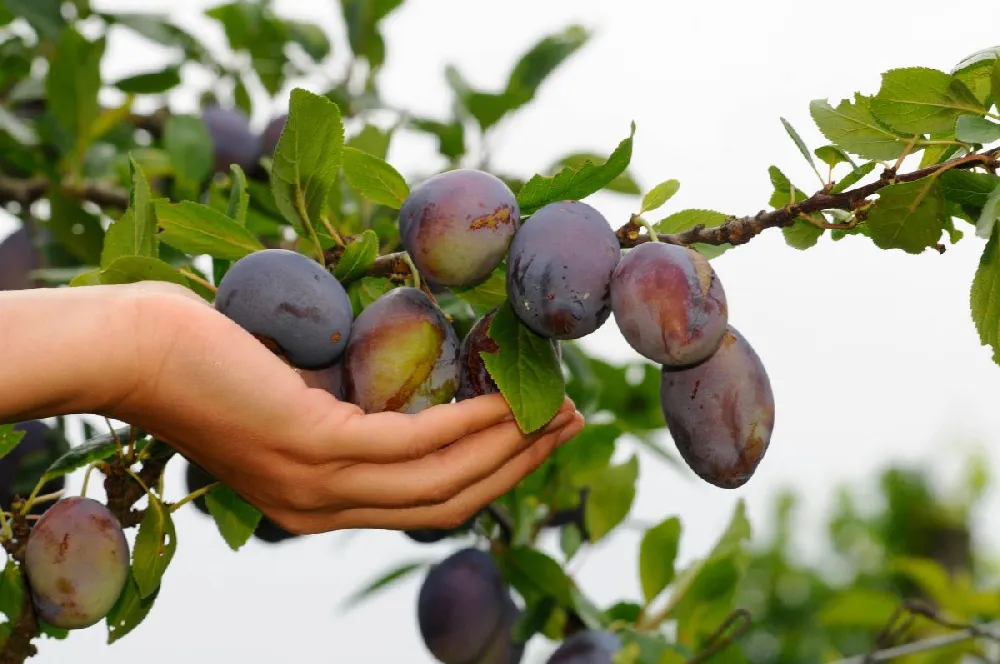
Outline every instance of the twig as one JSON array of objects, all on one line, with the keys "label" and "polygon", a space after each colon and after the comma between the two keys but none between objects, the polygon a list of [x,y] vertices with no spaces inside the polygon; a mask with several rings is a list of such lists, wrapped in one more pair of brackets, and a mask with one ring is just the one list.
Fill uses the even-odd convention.
[{"label": "twig", "polygon": [[47,178],[40,176],[22,179],[0,175],[0,204],[17,202],[24,206],[46,197],[53,189],[72,199],[92,202],[103,207],[126,209],[129,203],[128,190],[106,183],[91,181],[75,183],[64,183],[56,186]]},{"label": "twig", "polygon": [[885,662],[896,658],[943,647],[971,639],[984,637],[1000,641],[1000,620],[986,624],[973,626],[958,632],[934,637],[887,649],[881,650],[868,654],[834,661],[828,664],[865,664],[865,662]]},{"label": "twig", "polygon": [[[740,608],[733,611],[723,622],[705,641],[706,649],[689,659],[685,664],[699,664],[725,649],[749,630],[752,623],[752,618],[748,610]],[[730,628],[739,621],[739,626],[729,632]]]},{"label": "twig", "polygon": [[[768,228],[791,226],[799,216],[831,209],[852,211],[865,204],[867,198],[890,184],[915,181],[951,169],[967,169],[979,166],[989,169],[1000,167],[1000,147],[987,151],[964,156],[936,165],[899,175],[886,171],[878,181],[855,189],[835,194],[821,191],[802,201],[769,211],[763,210],[752,216],[732,217],[717,227],[696,226],[680,233],[656,235],[660,241],[674,244],[687,245],[698,243],[713,245],[743,245]],[[623,248],[630,248],[649,241],[649,236],[639,234],[635,225],[632,220],[615,231]]]}]

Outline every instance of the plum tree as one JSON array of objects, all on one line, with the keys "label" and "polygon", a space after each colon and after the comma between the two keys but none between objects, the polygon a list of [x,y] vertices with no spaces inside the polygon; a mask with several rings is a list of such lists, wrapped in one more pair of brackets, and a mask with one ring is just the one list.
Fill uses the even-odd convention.
[{"label": "plum tree", "polygon": [[621,257],[621,245],[604,216],[590,205],[578,201],[556,202],[542,207],[523,224],[510,245],[506,281],[509,300],[516,314],[530,329],[545,337],[562,340],[579,339],[599,329],[611,314],[610,280]]},{"label": "plum tree", "polygon": [[704,360],[717,350],[722,341],[728,321],[728,308],[724,287],[709,262],[698,252],[689,248],[660,242],[648,242],[628,251],[618,264],[611,279],[611,303],[616,323],[628,344],[641,355],[661,365],[688,366]]},{"label": "plum tree", "polygon": [[353,312],[349,297],[341,284],[318,263],[297,252],[283,249],[268,249],[252,253],[235,262],[220,282],[215,300],[215,308],[278,352],[292,365],[301,369],[323,369],[334,363],[346,348],[353,321]]},{"label": "plum tree", "polygon": [[[262,515],[253,535],[259,540],[269,543],[276,543],[297,538],[301,536],[292,533],[279,526],[265,516]],[[216,482],[216,478],[198,465],[188,461],[185,470],[185,488],[189,494],[202,489]],[[195,498],[192,502],[199,511],[206,515],[210,515],[204,496]]]},{"label": "plum tree", "polygon": [[344,383],[347,400],[369,413],[388,411],[415,413],[434,405],[450,402],[457,391],[459,342],[456,334],[440,309],[422,291],[409,287],[399,287],[383,295],[365,309],[355,321],[344,359]]},{"label": "plum tree", "polygon": [[435,175],[413,188],[400,209],[399,225],[402,244],[422,274],[429,280],[443,286],[469,286],[482,282],[501,264],[520,222],[520,210],[515,196],[508,186],[495,175],[474,169],[457,169]]},{"label": "plum tree", "polygon": [[622,647],[621,639],[617,635],[605,630],[585,630],[576,632],[563,641],[555,652],[549,658],[545,664],[613,664],[615,655]]},{"label": "plum tree", "polygon": [[[19,445],[0,460],[0,505],[11,505],[15,497],[27,498],[40,480],[48,467],[70,448],[69,443],[61,433],[40,420],[30,420],[15,424],[14,429],[25,433]],[[39,494],[49,494],[61,491],[65,488],[65,477],[60,476],[43,483]],[[45,503],[33,503],[29,514],[41,515],[50,505]]]},{"label": "plum tree", "polygon": [[663,367],[661,375],[661,406],[668,428],[683,459],[698,476],[717,487],[730,489],[740,487],[750,479],[768,449],[775,419],[775,404],[769,377],[758,355],[747,341],[733,326],[729,324],[720,347],[711,357],[692,367],[680,368]]},{"label": "plum tree", "polygon": [[7,290],[21,290],[34,287],[36,283],[30,278],[30,273],[40,267],[35,249],[32,243],[26,227],[22,226],[6,237],[0,244],[0,291]]},{"label": "plum tree", "polygon": [[498,647],[497,639],[510,640],[512,601],[498,567],[490,554],[475,548],[464,548],[452,554],[431,568],[424,580],[419,591],[417,603],[418,624],[421,636],[430,653],[442,664],[478,664],[489,651]]},{"label": "plum tree", "polygon": [[227,173],[232,164],[238,165],[245,171],[252,170],[258,160],[260,153],[260,138],[252,131],[248,117],[240,111],[212,105],[202,109],[202,119],[208,130],[213,146],[213,167],[216,172]]},{"label": "plum tree", "polygon": [[78,629],[91,626],[106,616],[116,602],[128,579],[130,567],[128,542],[117,519],[103,504],[90,498],[74,497],[60,500],[41,517],[32,529],[25,548],[24,565],[31,587],[33,603],[39,615],[51,625],[65,629]]}]

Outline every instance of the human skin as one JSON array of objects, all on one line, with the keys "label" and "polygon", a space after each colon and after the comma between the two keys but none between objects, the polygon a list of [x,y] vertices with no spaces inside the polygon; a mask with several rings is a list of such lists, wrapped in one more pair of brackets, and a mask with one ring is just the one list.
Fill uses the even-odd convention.
[{"label": "human skin", "polygon": [[313,386],[251,335],[192,292],[173,284],[147,283],[0,292],[0,424],[77,413],[92,413],[129,423],[159,438],[232,488],[274,522],[297,535],[351,528],[456,528],[491,501],[504,494],[583,428],[583,418],[568,398],[547,427],[529,436],[520,432],[502,395],[487,395],[457,403],[437,405],[413,415],[393,412],[370,414]]}]

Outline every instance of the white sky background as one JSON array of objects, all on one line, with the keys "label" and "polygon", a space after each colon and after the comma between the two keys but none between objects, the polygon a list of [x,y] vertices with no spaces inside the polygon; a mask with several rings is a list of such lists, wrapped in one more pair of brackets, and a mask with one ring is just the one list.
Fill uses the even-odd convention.
[{"label": "white sky background", "polygon": [[[971,52],[999,43],[1000,5],[987,1],[881,3],[846,0],[834,4],[771,0],[763,3],[564,0],[490,2],[411,0],[385,24],[389,53],[381,85],[390,103],[442,117],[452,100],[443,77],[443,65],[454,62],[475,86],[498,88],[517,57],[537,39],[575,20],[598,31],[594,39],[544,86],[534,105],[504,123],[494,142],[494,164],[513,175],[529,176],[568,152],[585,149],[607,155],[637,121],[633,169],[644,187],[674,176],[683,184],[667,211],[698,206],[747,215],[765,207],[771,191],[766,168],[775,163],[801,187],[815,188],[815,177],[779,124],[786,116],[813,149],[824,143],[808,114],[808,101],[877,91],[881,72],[894,67],[925,66],[947,70]],[[777,423],[768,454],[751,483],[737,491],[722,491],[645,458],[634,517],[649,522],[679,513],[684,525],[680,556],[685,562],[704,553],[718,535],[738,498],[746,498],[756,532],[765,531],[774,492],[790,485],[805,499],[800,536],[806,553],[816,553],[833,487],[841,483],[868,484],[885,463],[904,461],[931,463],[952,479],[967,450],[986,448],[995,467],[1000,464],[1000,371],[978,340],[968,312],[968,291],[984,241],[968,236],[944,255],[880,251],[864,238],[822,242],[808,253],[789,249],[776,229],[713,262],[728,292],[731,321],[750,340],[767,366],[777,399]],[[416,577],[342,616],[337,603],[374,575],[412,558],[443,558],[456,544],[421,547],[394,532],[323,535],[277,547],[252,543],[239,553],[230,552],[207,518],[187,508],[176,516],[180,544],[152,613],[134,633],[109,648],[103,624],[61,642],[41,642],[39,661],[168,664],[225,660],[265,664],[282,661],[431,664],[415,626]],[[589,555],[576,577],[600,604],[638,596],[636,565],[638,531],[623,530]],[[167,12],[217,44],[224,38],[216,25],[192,18],[210,2],[199,0],[94,1],[103,10]],[[166,52],[124,35],[112,41],[105,63],[108,78],[163,65]],[[394,141],[389,160],[410,179],[434,169],[433,144],[421,138]],[[341,34],[334,2],[277,0],[279,12],[321,20]],[[611,320],[585,343],[596,353],[617,360],[634,357]],[[609,194],[590,199],[616,226],[626,221],[636,202]],[[995,548],[1000,516],[981,514],[984,543]],[[541,662],[552,646],[536,640],[524,662]],[[179,463],[166,483],[175,499],[184,493]],[[192,110],[193,98],[177,98],[176,109]],[[262,109],[254,123],[262,127],[271,109]]]}]

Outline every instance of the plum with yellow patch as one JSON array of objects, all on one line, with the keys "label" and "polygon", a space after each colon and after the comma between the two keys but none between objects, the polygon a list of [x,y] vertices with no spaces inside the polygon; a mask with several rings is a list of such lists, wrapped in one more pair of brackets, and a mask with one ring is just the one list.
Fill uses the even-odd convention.
[{"label": "plum with yellow patch", "polygon": [[631,249],[620,261],[611,278],[611,303],[616,323],[628,344],[641,355],[656,363],[673,366],[690,366],[707,358],[719,348],[728,323],[728,308],[725,290],[715,271],[703,255],[689,248],[660,242],[650,242]]},{"label": "plum with yellow patch", "polygon": [[130,567],[128,543],[119,522],[105,506],[95,500],[83,497],[73,497],[61,500],[50,508],[32,528],[25,550],[24,565],[31,586],[33,603],[39,616],[53,626],[65,629],[80,629],[94,625],[105,617],[116,603],[128,580]]},{"label": "plum with yellow patch", "polygon": [[419,271],[429,280],[441,286],[471,286],[485,281],[501,263],[520,222],[520,211],[515,195],[501,179],[489,173],[472,169],[457,169],[433,176],[414,188],[401,206],[399,220],[401,241]]},{"label": "plum with yellow patch", "polygon": [[720,348],[705,361],[691,367],[679,368],[663,367],[661,375],[661,406],[668,428],[683,459],[700,478],[720,488],[734,489],[744,485],[753,475],[768,449],[775,421],[775,402],[769,378],[759,356],[743,336],[730,325],[726,330]]},{"label": "plum with yellow patch", "polygon": [[368,413],[392,411],[414,414],[434,405],[450,402],[457,391],[459,342],[456,334],[442,312],[422,291],[409,287],[401,287],[389,291],[366,308],[355,321],[343,360],[343,386],[346,399]]}]

